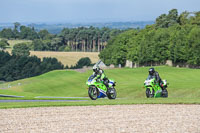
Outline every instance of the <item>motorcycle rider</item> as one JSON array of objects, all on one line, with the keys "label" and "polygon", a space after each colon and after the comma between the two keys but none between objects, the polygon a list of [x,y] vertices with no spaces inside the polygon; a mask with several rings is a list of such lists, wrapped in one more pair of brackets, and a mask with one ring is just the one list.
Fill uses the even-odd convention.
[{"label": "motorcycle rider", "polygon": [[157,71],[156,72],[154,68],[150,68],[149,71],[149,76],[147,77],[150,77],[155,78],[157,83],[159,83],[159,84],[162,89],[163,90],[164,90],[162,81],[160,77],[158,72]]},{"label": "motorcycle rider", "polygon": [[93,74],[97,80],[97,81],[100,80],[98,81],[103,81],[103,83],[107,88],[108,89],[109,89],[108,85],[109,81],[104,72],[99,66],[95,65],[94,67],[93,65]]}]

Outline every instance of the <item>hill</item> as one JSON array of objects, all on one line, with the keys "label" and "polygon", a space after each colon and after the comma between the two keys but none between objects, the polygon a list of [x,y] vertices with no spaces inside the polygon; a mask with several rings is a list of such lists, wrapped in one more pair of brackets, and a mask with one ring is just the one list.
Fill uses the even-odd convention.
[{"label": "hill", "polygon": [[[56,71],[52,71],[48,73],[35,77],[16,81],[8,83],[0,84],[0,88],[5,88],[0,90],[0,94],[4,94],[24,96],[30,97],[41,96],[51,96],[74,97],[88,97],[86,82],[87,78],[91,75],[92,71],[90,70],[84,73],[80,73],[75,71],[67,70],[58,70]],[[162,66],[154,68],[159,72],[162,79],[166,79],[169,83],[168,92],[169,90],[169,98],[193,98],[200,99],[200,89],[199,84],[200,70],[198,69],[177,68],[171,67]],[[143,87],[143,83],[148,75],[148,67],[142,67],[144,68],[128,69],[130,68],[116,69],[111,69],[105,70],[106,75],[110,78],[115,79],[117,83],[116,90],[117,90],[118,98],[145,98],[145,90]],[[4,89],[8,86],[12,86],[9,89]]]}]

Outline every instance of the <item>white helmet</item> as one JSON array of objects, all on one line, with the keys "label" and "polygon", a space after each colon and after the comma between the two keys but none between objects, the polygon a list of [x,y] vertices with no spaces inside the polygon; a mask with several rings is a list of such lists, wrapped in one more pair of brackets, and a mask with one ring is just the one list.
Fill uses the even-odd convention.
[{"label": "white helmet", "polygon": [[98,72],[100,70],[99,66],[95,65],[94,64],[93,69],[94,72]]}]

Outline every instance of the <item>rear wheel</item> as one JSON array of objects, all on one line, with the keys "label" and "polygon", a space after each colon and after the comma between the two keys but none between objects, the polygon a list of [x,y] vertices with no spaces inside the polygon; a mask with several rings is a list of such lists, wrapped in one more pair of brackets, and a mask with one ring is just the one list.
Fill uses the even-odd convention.
[{"label": "rear wheel", "polygon": [[107,95],[109,99],[115,99],[117,95],[116,91],[114,87],[110,88],[109,88],[107,92]]},{"label": "rear wheel", "polygon": [[88,90],[88,94],[89,96],[92,100],[96,100],[98,97],[99,93],[98,89],[94,86],[90,86]]},{"label": "rear wheel", "polygon": [[167,89],[163,89],[165,90],[162,90],[162,97],[167,98],[168,97],[168,93]]}]

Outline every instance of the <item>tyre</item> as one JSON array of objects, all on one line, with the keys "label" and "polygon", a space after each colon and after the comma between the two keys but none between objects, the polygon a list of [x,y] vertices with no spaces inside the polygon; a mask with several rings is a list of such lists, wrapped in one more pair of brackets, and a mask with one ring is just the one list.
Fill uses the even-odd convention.
[{"label": "tyre", "polygon": [[109,99],[116,99],[117,93],[116,94],[116,90],[113,86],[112,88],[109,88],[107,92],[107,95]]},{"label": "tyre", "polygon": [[168,93],[167,89],[163,89],[165,90],[162,90],[162,97],[167,98],[168,97]]},{"label": "tyre", "polygon": [[99,94],[99,90],[94,86],[90,86],[88,90],[88,94],[89,96],[92,100],[96,100],[97,99]]},{"label": "tyre", "polygon": [[147,88],[146,91],[146,97],[149,98],[153,98],[154,96],[154,90],[152,90],[152,94],[149,88]]}]

